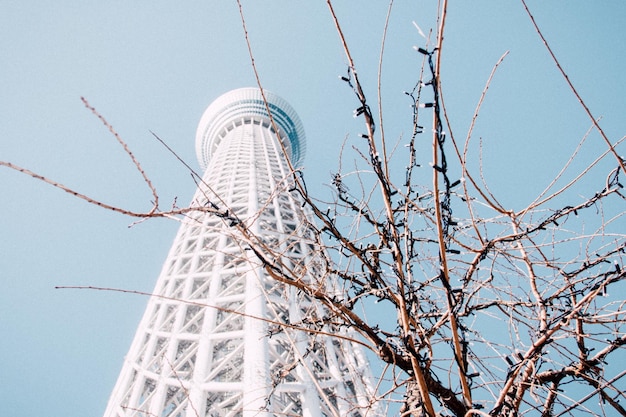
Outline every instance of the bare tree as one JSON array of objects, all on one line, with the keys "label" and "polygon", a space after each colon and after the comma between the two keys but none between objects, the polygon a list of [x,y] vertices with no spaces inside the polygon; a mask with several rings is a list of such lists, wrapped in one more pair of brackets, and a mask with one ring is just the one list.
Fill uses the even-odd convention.
[{"label": "bare tree", "polygon": [[[296,195],[316,219],[315,224],[303,223],[297,234],[307,233],[329,254],[314,265],[294,265],[281,251],[256,235],[223,204],[162,209],[156,191],[147,177],[143,177],[154,194],[154,207],[143,213],[104,204],[8,162],[0,163],[61,188],[93,204],[140,219],[182,216],[198,211],[208,211],[228,222],[241,235],[271,276],[324,303],[329,314],[297,324],[304,330],[322,332],[345,326],[355,329],[372,353],[386,364],[376,401],[399,404],[401,416],[497,416],[626,415],[624,390],[623,347],[626,343],[624,302],[622,298],[625,250],[623,177],[626,173],[625,163],[616,150],[624,139],[609,140],[565,73],[538,27],[534,25],[554,62],[589,117],[591,126],[605,139],[606,150],[585,168],[575,171],[572,162],[578,156],[576,148],[553,182],[522,209],[507,208],[484,181],[481,169],[470,169],[473,123],[464,137],[453,134],[454,123],[447,117],[440,77],[447,2],[443,0],[433,44],[416,48],[423,59],[420,77],[406,94],[413,106],[412,135],[399,146],[390,146],[381,127],[383,120],[373,113],[331,2],[326,0],[349,64],[343,79],[347,93],[355,95],[355,116],[362,118],[364,129],[359,143],[342,148],[342,161],[332,179],[334,200],[325,202],[309,194],[302,174],[296,170],[282,182],[281,188]],[[302,279],[303,269],[314,268],[319,281],[312,283]],[[472,119],[476,119],[498,62],[487,82]],[[430,167],[419,167],[417,157],[429,153]],[[339,288],[319,287],[330,276]],[[611,161],[600,182],[590,181]],[[402,173],[389,168],[404,160]],[[424,147],[424,136],[432,140]],[[106,126],[119,137],[102,117]]]}]

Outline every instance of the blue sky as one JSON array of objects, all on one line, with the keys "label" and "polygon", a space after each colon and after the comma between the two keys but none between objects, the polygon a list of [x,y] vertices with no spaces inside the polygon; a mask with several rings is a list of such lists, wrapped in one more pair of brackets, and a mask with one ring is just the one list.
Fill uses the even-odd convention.
[{"label": "blue sky", "polygon": [[[189,1],[182,3],[158,1],[6,1],[0,3],[0,159],[21,165],[103,201],[138,210],[149,210],[151,195],[123,151],[97,119],[79,101],[84,95],[126,140],[159,190],[164,208],[176,197],[181,205],[190,199],[195,187],[186,170],[151,137],[152,130],[195,167],[194,135],[201,114],[214,98],[233,88],[255,85],[235,1]],[[175,221],[153,220],[129,227],[134,220],[92,206],[16,172],[0,171],[0,335],[0,400],[7,415],[98,416],[103,411],[147,299],[120,293],[53,289],[61,285],[86,285],[151,291],[177,228]],[[486,180],[507,206],[518,208],[548,183],[591,124],[555,68],[518,1],[451,2],[443,51],[442,84],[456,137],[464,138],[475,106],[493,65],[507,49],[510,53],[496,74],[474,133],[484,141],[483,161]],[[325,2],[284,1],[262,2],[243,1],[249,34],[263,85],[287,99],[302,118],[307,135],[306,178],[309,189],[324,196],[344,138],[355,138],[362,130],[361,120],[351,118],[356,101],[337,76],[345,74],[346,63]],[[625,32],[626,4],[620,1],[589,2],[560,0],[549,2],[529,1],[530,8],[574,84],[613,142],[626,134]],[[426,43],[412,24],[414,20],[426,32],[435,27],[435,1],[397,1],[393,10],[383,71],[383,94],[386,135],[393,140],[410,133],[410,107],[403,90],[410,90],[418,78],[421,57],[411,47]],[[379,49],[387,2],[369,2],[367,6],[337,1],[337,11],[367,93],[374,101]],[[606,148],[597,134],[591,135],[584,150],[589,159]]]}]

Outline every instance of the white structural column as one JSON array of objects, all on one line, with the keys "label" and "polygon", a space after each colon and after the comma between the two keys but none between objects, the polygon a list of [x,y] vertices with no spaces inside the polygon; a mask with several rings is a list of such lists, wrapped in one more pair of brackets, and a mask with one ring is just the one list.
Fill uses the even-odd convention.
[{"label": "white structural column", "polygon": [[193,211],[184,219],[166,260],[107,407],[105,417],[138,416],[144,417],[353,416],[376,416],[367,362],[359,346],[347,340],[348,330],[323,327],[327,332],[342,331],[341,338],[300,330],[328,315],[325,309],[296,288],[279,282],[267,275],[263,263],[251,248],[249,239],[235,226],[239,222],[271,253],[275,253],[298,280],[332,288],[332,277],[326,276],[321,249],[312,238],[309,222],[296,192],[291,191],[293,182],[287,158],[297,167],[304,154],[304,134],[301,123],[292,108],[281,98],[266,91],[267,104],[279,131],[273,129],[260,90],[249,88],[231,91],[216,100],[205,112],[198,127],[197,150],[204,175],[192,202]]}]

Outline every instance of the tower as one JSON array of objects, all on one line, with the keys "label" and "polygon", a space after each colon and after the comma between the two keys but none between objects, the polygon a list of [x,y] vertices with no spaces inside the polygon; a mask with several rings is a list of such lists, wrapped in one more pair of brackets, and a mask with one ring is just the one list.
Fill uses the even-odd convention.
[{"label": "tower", "polygon": [[[298,116],[288,103],[276,95],[246,87],[226,93],[210,105],[201,118],[196,137],[196,151],[204,173],[192,201],[192,208],[183,219],[138,329],[107,407],[105,417],[129,417],[366,416],[378,415],[374,406],[368,363],[359,345],[351,341],[352,334],[344,327],[327,324],[327,310],[297,286],[306,286],[338,295],[336,284],[325,268],[326,255],[314,238],[310,222],[294,187],[293,167],[299,166],[305,151],[304,131]],[[289,285],[271,271],[278,271],[297,285]]]}]

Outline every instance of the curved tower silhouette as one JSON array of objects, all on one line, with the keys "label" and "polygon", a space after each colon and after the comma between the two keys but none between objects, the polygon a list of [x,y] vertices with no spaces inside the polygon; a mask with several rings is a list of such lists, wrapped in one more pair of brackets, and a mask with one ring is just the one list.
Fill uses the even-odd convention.
[{"label": "curved tower silhouette", "polygon": [[293,173],[286,158],[297,168],[305,153],[304,131],[298,116],[288,103],[270,92],[264,91],[266,102],[259,89],[245,88],[226,93],[209,106],[202,117],[197,131],[196,150],[204,174],[191,204],[194,209],[184,218],[164,265],[105,412],[105,417],[134,416],[157,417],[296,416],[378,416],[374,405],[369,366],[359,345],[350,341],[351,333],[343,327],[326,324],[327,310],[294,286],[282,283],[271,276],[270,264],[300,284],[312,285],[332,294],[339,294],[325,268],[325,254],[314,238],[307,215],[293,186]]}]

